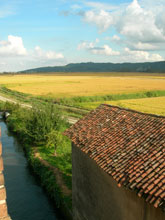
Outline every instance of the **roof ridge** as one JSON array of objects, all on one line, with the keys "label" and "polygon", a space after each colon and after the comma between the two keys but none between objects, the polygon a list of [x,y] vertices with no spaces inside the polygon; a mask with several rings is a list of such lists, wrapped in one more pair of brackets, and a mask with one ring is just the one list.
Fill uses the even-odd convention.
[{"label": "roof ridge", "polygon": [[142,112],[135,110],[131,109],[118,106],[107,104],[104,103],[100,105],[101,107],[101,105],[111,107],[117,108],[122,110],[126,110],[127,111],[136,113],[140,114],[154,117],[159,118],[165,118],[165,116],[161,115],[157,115],[155,114]]}]

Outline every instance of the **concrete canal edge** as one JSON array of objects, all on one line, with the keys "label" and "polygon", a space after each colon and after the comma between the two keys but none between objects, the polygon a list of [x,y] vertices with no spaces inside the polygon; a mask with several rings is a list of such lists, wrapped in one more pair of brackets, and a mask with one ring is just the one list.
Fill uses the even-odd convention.
[{"label": "concrete canal edge", "polygon": [[[8,214],[7,204],[6,201],[6,191],[4,178],[3,171],[4,169],[2,155],[2,145],[0,140],[0,220],[11,220],[10,216]],[[0,129],[0,138],[1,136],[1,127]]]}]

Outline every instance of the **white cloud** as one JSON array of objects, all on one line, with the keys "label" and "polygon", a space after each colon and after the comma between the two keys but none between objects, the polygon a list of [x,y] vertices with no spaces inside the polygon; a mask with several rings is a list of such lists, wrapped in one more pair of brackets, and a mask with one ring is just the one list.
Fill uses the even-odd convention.
[{"label": "white cloud", "polygon": [[85,49],[89,49],[94,47],[94,43],[92,42],[83,41],[79,44],[78,45],[77,49],[80,50]]},{"label": "white cloud", "polygon": [[[83,21],[96,26],[100,32],[111,30],[112,28],[116,30],[117,34],[112,37],[111,40],[120,43],[124,46],[133,48],[137,50],[160,50],[165,49],[165,12],[164,14],[165,8],[165,0],[154,1],[152,0],[134,0],[128,4],[121,4],[109,11],[109,7],[101,7],[102,3],[96,2],[91,2],[85,3],[93,9],[88,10],[81,14],[83,17]],[[119,40],[118,33],[120,36]]]},{"label": "white cloud", "polygon": [[163,35],[165,36],[165,15],[164,11],[161,11],[157,17],[156,16],[155,24],[158,28],[162,30]]},{"label": "white cloud", "polygon": [[57,53],[54,51],[44,51],[38,46],[36,46],[34,50],[34,55],[36,58],[45,59],[51,60],[58,59],[63,59],[64,57],[62,53]]},{"label": "white cloud", "polygon": [[158,54],[151,54],[148,52],[144,51],[140,51],[136,50],[132,51],[128,48],[126,48],[124,49],[124,53],[123,55],[125,58],[126,59],[130,58],[128,59],[131,60],[135,62],[148,62],[146,61],[151,62],[162,61],[163,59],[163,57]]},{"label": "white cloud", "polygon": [[0,41],[0,56],[22,56],[27,55],[27,51],[24,46],[23,43],[22,38],[20,37],[9,35],[7,41]]},{"label": "white cloud", "polygon": [[112,38],[112,40],[116,41],[120,41],[121,38],[117,35],[114,35]]},{"label": "white cloud", "polygon": [[138,42],[134,43],[130,42],[132,43],[127,42],[127,43],[132,50],[144,50],[149,51],[158,49],[158,47],[157,46],[150,43],[146,43]]},{"label": "white cloud", "polygon": [[102,46],[98,46],[95,44],[99,43],[99,39],[96,39],[95,42],[90,42],[84,41],[79,44],[77,48],[79,50],[85,50],[93,54],[98,55],[114,56],[116,56],[120,55],[120,52],[116,51],[113,51],[112,48],[111,48],[107,45],[106,44]]},{"label": "white cloud", "polygon": [[43,66],[53,66],[57,64],[64,63],[65,59],[63,54],[62,53],[51,50],[52,51],[45,51],[37,45],[33,50],[29,51],[24,47],[23,41],[21,37],[9,35],[8,40],[4,41],[0,41],[0,71],[16,71],[24,69],[33,68]]},{"label": "white cloud", "polygon": [[155,16],[151,10],[143,9],[139,4],[137,0],[134,0],[125,10],[121,15],[120,20],[117,21],[116,26],[117,29],[119,33],[128,38],[132,40],[136,40],[140,41],[144,43],[149,42],[156,42],[165,41],[165,37],[162,32],[162,30],[158,28],[155,24]]},{"label": "white cloud", "polygon": [[42,50],[39,46],[36,46],[32,52],[27,52],[27,50],[24,46],[23,41],[21,37],[9,35],[7,41],[0,41],[0,56],[12,57],[23,56],[32,56],[36,59],[54,60],[59,59],[63,59],[64,57],[62,53],[58,53],[54,51],[46,51]]},{"label": "white cloud", "polygon": [[[80,50],[84,50],[92,54],[97,55],[107,56],[116,57],[116,60],[118,60],[118,62],[150,62],[163,61],[163,57],[160,54],[156,53],[151,53],[147,51],[141,50],[140,51],[141,45],[140,44],[138,45],[139,49],[135,49],[135,47],[132,51],[131,49],[127,47],[121,52],[112,50],[109,45],[105,44],[102,46],[97,46],[97,39],[93,42],[83,41],[78,45],[77,49]],[[149,45],[146,45],[146,49],[147,47]],[[143,48],[144,46],[144,45],[142,46]]]},{"label": "white cloud", "polygon": [[0,65],[6,65],[8,63],[4,62],[0,62]]},{"label": "white cloud", "polygon": [[79,50],[86,49],[90,49],[94,48],[96,44],[100,42],[101,41],[97,38],[96,37],[95,41],[91,42],[86,41],[82,41],[82,42],[78,44],[77,49]]},{"label": "white cloud", "polygon": [[101,47],[91,48],[91,52],[94,54],[102,55],[111,56],[116,56],[120,55],[120,52],[116,51],[113,51],[112,48],[111,49],[108,45],[104,45]]},{"label": "white cloud", "polygon": [[93,24],[94,24],[98,27],[100,31],[104,31],[108,29],[113,23],[113,17],[109,14],[111,13],[106,12],[105,10],[101,10],[98,12],[92,11],[94,10],[89,10],[91,11],[88,11],[84,13],[84,17],[83,20],[88,23]]}]

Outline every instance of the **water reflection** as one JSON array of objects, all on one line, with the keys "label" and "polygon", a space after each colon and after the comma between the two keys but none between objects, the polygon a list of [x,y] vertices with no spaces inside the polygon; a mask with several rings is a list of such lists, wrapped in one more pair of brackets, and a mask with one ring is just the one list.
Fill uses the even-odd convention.
[{"label": "water reflection", "polygon": [[55,213],[55,209],[48,199],[41,187],[40,187],[28,168],[27,162],[23,152],[22,148],[18,143],[16,139],[9,133],[5,124],[1,119],[0,122],[2,137],[1,139],[3,148],[4,173],[5,179],[5,183],[7,191],[7,198],[8,210],[12,220],[63,220]]}]

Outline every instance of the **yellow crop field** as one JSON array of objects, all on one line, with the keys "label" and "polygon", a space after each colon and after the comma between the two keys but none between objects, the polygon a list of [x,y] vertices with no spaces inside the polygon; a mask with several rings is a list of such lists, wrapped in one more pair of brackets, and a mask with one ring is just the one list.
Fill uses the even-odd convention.
[{"label": "yellow crop field", "polygon": [[[155,114],[160,115],[165,115],[165,97],[156,97],[152,98],[134,99],[121,100],[117,101],[106,101],[103,103],[108,104],[118,106],[135,110],[142,112]],[[94,109],[102,103],[103,102],[92,102],[88,103],[84,103],[82,104],[84,108],[93,109]]]},{"label": "yellow crop field", "polygon": [[95,73],[91,74],[84,73],[86,74],[68,74],[56,74],[24,75],[10,75],[0,76],[0,85],[5,85],[7,88],[21,92],[36,95],[54,97],[62,97],[85,96],[100,95],[109,94],[128,93],[141,91],[158,90],[165,90],[165,77],[161,74],[138,74],[134,75],[128,74],[122,73],[124,74],[107,73],[99,74]]}]

